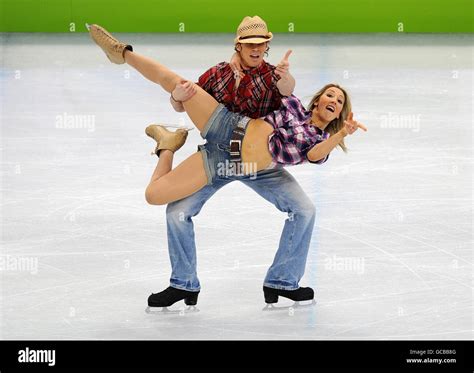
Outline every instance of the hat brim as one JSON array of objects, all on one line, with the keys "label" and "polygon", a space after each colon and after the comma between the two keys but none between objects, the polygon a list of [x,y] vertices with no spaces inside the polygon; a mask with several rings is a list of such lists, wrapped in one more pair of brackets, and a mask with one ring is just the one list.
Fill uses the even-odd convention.
[{"label": "hat brim", "polygon": [[239,37],[235,38],[234,40],[234,44],[241,43],[252,43],[256,44],[268,42],[273,39],[273,35],[270,31],[266,36],[267,37],[255,37],[242,39]]}]

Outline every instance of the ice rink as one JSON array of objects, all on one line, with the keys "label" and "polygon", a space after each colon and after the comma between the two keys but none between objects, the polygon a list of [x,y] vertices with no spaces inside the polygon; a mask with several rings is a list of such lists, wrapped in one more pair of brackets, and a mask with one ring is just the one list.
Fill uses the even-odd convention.
[{"label": "ice rink", "polygon": [[[472,39],[467,35],[424,34],[275,35],[267,61],[276,64],[291,47],[290,68],[297,82],[295,93],[306,105],[314,93],[327,82],[338,82],[351,93],[355,118],[369,126],[367,134],[359,131],[347,139],[349,154],[334,150],[326,164],[289,167],[317,207],[317,218],[305,275],[300,285],[315,287],[317,304],[313,307],[264,311],[262,281],[275,253],[286,216],[238,181],[217,192],[194,220],[198,250],[198,272],[202,285],[197,312],[186,312],[182,301],[163,314],[145,314],[147,296],[168,286],[170,271],[166,237],[165,206],[147,206],[143,194],[157,160],[149,154],[155,145],[143,132],[147,124],[160,122],[192,124],[186,115],[172,111],[167,94],[126,65],[113,65],[85,34],[1,34],[1,254],[0,259],[1,307],[0,339],[267,339],[370,340],[403,339],[473,339],[473,275],[472,212],[473,88]],[[207,68],[230,58],[233,51],[233,35],[118,34],[138,52],[157,59],[191,80],[196,80]],[[176,164],[194,152],[202,140],[195,129],[175,158]],[[278,305],[290,306],[292,302],[279,301]]]}]

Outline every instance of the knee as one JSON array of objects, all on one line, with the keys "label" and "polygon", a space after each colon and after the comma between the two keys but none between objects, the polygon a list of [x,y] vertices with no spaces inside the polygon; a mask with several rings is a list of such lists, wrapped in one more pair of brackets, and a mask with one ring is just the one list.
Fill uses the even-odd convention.
[{"label": "knee", "polygon": [[307,220],[311,220],[315,218],[316,214],[316,208],[314,204],[310,201],[305,201],[305,203],[303,204],[299,204],[290,209],[290,213],[289,211],[290,216],[293,215]]},{"label": "knee", "polygon": [[156,187],[156,185],[153,186],[153,187],[149,185],[146,189],[145,192],[145,198],[148,204],[153,205],[163,205],[167,203],[167,201],[163,199],[160,195],[159,191]]},{"label": "knee", "polygon": [[314,204],[315,203],[310,202],[307,206],[307,211],[312,215],[316,215],[316,208]]},{"label": "knee", "polygon": [[192,204],[188,203],[188,199],[183,199],[168,204],[166,210],[167,221],[177,221],[181,222],[189,220],[193,216],[197,214],[194,210]]}]

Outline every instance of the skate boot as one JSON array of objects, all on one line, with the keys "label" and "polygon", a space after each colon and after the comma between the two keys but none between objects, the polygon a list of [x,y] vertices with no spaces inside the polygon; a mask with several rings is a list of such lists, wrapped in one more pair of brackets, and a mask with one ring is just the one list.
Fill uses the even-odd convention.
[{"label": "skate boot", "polygon": [[302,301],[313,300],[314,298],[314,292],[312,288],[308,287],[301,287],[295,290],[288,290],[276,289],[264,286],[263,287],[265,302],[268,304],[278,303],[278,297],[281,296],[292,300],[296,302]]},{"label": "skate boot", "polygon": [[184,303],[189,306],[196,306],[199,292],[200,291],[194,292],[174,288],[170,286],[170,287],[159,293],[150,295],[148,299],[148,307],[168,307],[179,301],[184,299]]},{"label": "skate boot", "polygon": [[175,152],[184,145],[188,134],[188,130],[180,128],[174,132],[172,132],[166,129],[165,126],[152,124],[145,129],[145,133],[150,137],[154,139],[157,143],[155,150],[151,154],[156,154],[159,158],[159,154],[161,150],[169,150]]},{"label": "skate boot", "polygon": [[95,24],[90,25],[86,24],[86,26],[88,29],[91,37],[95,42],[105,53],[111,62],[118,64],[125,64],[124,54],[125,50],[133,51],[133,47],[120,42],[116,39],[102,27]]}]

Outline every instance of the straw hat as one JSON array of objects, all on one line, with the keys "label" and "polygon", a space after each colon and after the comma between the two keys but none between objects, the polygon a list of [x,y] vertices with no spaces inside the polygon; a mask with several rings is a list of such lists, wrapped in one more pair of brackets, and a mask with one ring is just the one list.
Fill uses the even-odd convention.
[{"label": "straw hat", "polygon": [[255,43],[255,44],[267,42],[273,38],[273,34],[269,32],[266,23],[260,17],[256,16],[252,17],[246,16],[239,25],[237,29],[236,37],[234,40],[234,44],[241,43]]}]

